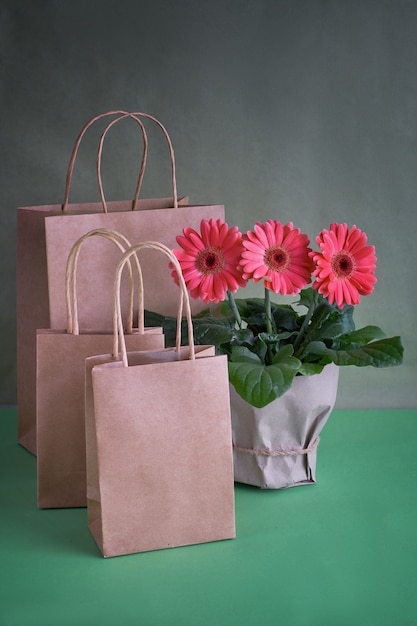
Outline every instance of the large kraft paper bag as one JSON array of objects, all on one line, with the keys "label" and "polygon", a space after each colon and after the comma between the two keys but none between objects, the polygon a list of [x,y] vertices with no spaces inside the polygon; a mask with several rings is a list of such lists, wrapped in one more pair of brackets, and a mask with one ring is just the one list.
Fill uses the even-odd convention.
[{"label": "large kraft paper bag", "polygon": [[[37,439],[37,479],[38,507],[44,508],[86,507],[87,503],[86,492],[85,395],[85,361],[87,357],[113,351],[117,359],[117,349],[114,345],[114,333],[110,331],[79,330],[75,282],[78,256],[82,243],[95,235],[111,239],[122,253],[129,245],[129,241],[114,231],[101,229],[89,232],[74,245],[67,262],[66,290],[68,314],[68,325],[66,330],[50,329],[37,331],[37,409],[36,413]],[[164,348],[164,339],[161,328],[143,328],[143,308],[141,312],[139,329],[132,330],[131,301],[129,305],[126,342],[130,350]],[[93,303],[96,296],[93,275],[90,280],[89,298]],[[107,297],[112,300],[112,286],[108,286]],[[140,293],[138,298],[143,301]]]},{"label": "large kraft paper bag", "polygon": [[255,408],[248,403],[237,393],[231,384],[230,390],[234,456],[234,467],[235,481],[267,489],[281,489],[316,483],[316,461],[319,436],[328,419],[336,401],[339,372],[339,368],[333,364],[329,364],[318,374],[310,376],[296,376],[290,389],[281,396],[262,408]]},{"label": "large kraft paper bag", "polygon": [[[178,199],[176,188],[175,159],[169,135],[160,122],[148,114],[128,114],[122,111],[113,111],[96,117],[85,125],[78,138],[70,161],[63,204],[18,208],[17,213],[17,370],[18,434],[19,442],[36,455],[35,417],[36,403],[36,329],[41,328],[65,328],[66,316],[64,287],[65,281],[65,263],[72,246],[81,236],[95,228],[113,229],[127,236],[133,243],[149,239],[158,239],[171,248],[176,246],[175,236],[186,226],[198,227],[202,218],[224,218],[224,205],[189,206],[187,197]],[[137,121],[143,116],[158,124],[165,134],[170,154],[172,174],[172,197],[137,200],[144,164],[143,160],[134,200],[105,202],[100,178],[100,202],[67,204],[72,177],[72,171],[79,144],[88,127],[102,116],[120,114],[102,133],[97,161],[99,165],[103,139],[110,125],[121,119],[132,117]],[[112,283],[114,266],[117,261],[117,250],[111,250],[98,238],[93,244],[88,260],[80,269],[80,280],[81,289],[89,275],[94,274],[97,287],[95,306],[91,307],[81,290],[79,311],[80,323],[83,328],[112,329],[112,307],[106,296],[107,286]],[[144,270],[146,293],[146,308],[171,315],[176,309],[176,287],[165,273],[162,259],[150,259],[145,251],[142,261]],[[194,311],[198,311],[205,305],[201,302],[194,302]],[[127,286],[122,289],[123,302],[127,302]],[[152,288],[157,283],[159,288]]]},{"label": "large kraft paper bag", "polygon": [[[176,348],[139,352],[126,352],[122,331],[119,325],[123,360],[115,361],[106,356],[86,360],[87,497],[88,526],[102,553],[106,557],[226,539],[235,538],[234,492],[227,357],[215,355],[214,346],[194,346],[190,307],[187,295],[185,301],[189,332],[189,346],[181,346],[178,337]],[[172,253],[172,261],[180,276],[181,268]],[[126,252],[124,259],[134,250],[140,249],[140,244]],[[161,247],[146,242],[143,246]],[[181,276],[184,293],[185,285]]]}]

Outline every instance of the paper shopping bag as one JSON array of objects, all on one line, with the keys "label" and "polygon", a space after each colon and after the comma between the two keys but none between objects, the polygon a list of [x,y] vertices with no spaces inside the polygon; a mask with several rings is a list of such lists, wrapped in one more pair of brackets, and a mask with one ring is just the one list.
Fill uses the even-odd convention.
[{"label": "paper shopping bag", "polygon": [[[67,295],[68,323],[67,330],[37,330],[37,407],[36,416],[37,438],[37,477],[38,507],[44,508],[86,507],[85,402],[85,359],[90,356],[113,351],[117,355],[118,348],[114,346],[114,333],[110,331],[90,330],[79,331],[75,282],[78,256],[82,243],[96,234],[110,240],[123,252],[130,242],[114,231],[102,230],[90,231],[74,245],[67,262]],[[140,329],[132,330],[132,314],[128,315],[128,326],[126,340],[131,350],[163,348],[164,340],[161,328],[143,328],[143,314],[142,310]],[[90,278],[90,301],[95,301],[94,277]],[[112,287],[107,292],[108,299],[112,299]]]},{"label": "paper shopping bag", "polygon": [[[95,228],[108,228],[122,233],[134,242],[157,238],[171,248],[175,246],[175,237],[186,225],[198,227],[202,218],[224,218],[224,207],[220,205],[200,206],[188,206],[188,198],[177,198],[175,171],[175,160],[169,135],[160,122],[148,114],[131,115],[120,110],[98,116],[88,122],[81,132],[73,151],[69,166],[63,205],[50,205],[18,208],[17,213],[17,385],[19,442],[32,452],[36,454],[36,442],[34,434],[35,394],[36,328],[65,328],[66,316],[64,285],[65,262],[72,246],[81,236]],[[137,200],[139,185],[143,171],[143,162],[134,201],[105,202],[100,178],[99,186],[102,202],[67,204],[72,177],[72,170],[80,141],[89,126],[97,119],[110,114],[119,114],[103,132],[99,148],[98,163],[103,145],[102,141],[110,125],[130,116],[139,123],[142,116],[156,123],[164,132],[170,152],[172,175],[172,197]],[[107,285],[111,283],[114,266],[117,260],[117,250],[110,250],[98,239],[92,243],[93,251],[80,269],[80,284],[86,284],[87,276],[94,274],[97,286],[95,308],[88,307],[88,298],[80,298],[79,316],[82,327],[112,329],[112,307],[105,297]],[[163,313],[172,313],[175,309],[176,288],[165,274],[162,260],[150,260],[145,252],[142,259],[146,284],[146,308]],[[201,301],[194,304],[196,312],[204,306]],[[127,298],[125,287],[122,297],[125,303]],[[156,282],[159,286],[158,291],[152,287]]]},{"label": "paper shopping bag", "polygon": [[[194,346],[188,295],[185,300],[189,332],[189,346],[181,346],[177,336],[177,348],[129,353],[124,346],[122,330],[119,326],[123,360],[117,361],[104,357],[86,359],[87,504],[89,528],[102,553],[106,557],[226,539],[235,537],[234,492],[227,356],[215,356],[214,346]],[[134,246],[126,252],[118,266],[118,273],[131,253],[145,247],[155,247],[170,256],[182,282],[182,290],[186,293],[179,264],[167,248],[154,243],[145,243]]]}]

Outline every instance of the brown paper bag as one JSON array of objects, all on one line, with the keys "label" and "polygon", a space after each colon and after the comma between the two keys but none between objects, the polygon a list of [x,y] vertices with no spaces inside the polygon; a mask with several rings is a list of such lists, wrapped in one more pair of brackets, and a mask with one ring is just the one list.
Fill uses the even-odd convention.
[{"label": "brown paper bag", "polygon": [[[185,300],[189,332],[189,346],[181,346],[178,335],[176,348],[141,352],[127,352],[119,320],[122,361],[113,361],[105,357],[86,359],[87,498],[89,528],[103,554],[107,557],[231,538],[235,537],[233,470],[227,357],[214,355],[214,346],[194,346],[190,307],[187,295]],[[121,268],[129,255],[148,246],[161,250],[170,258],[179,275],[183,291],[186,296],[185,285],[178,262],[166,247],[150,242],[134,246],[126,252],[118,266],[115,288],[117,296]]]},{"label": "brown paper bag", "polygon": [[[78,257],[82,243],[94,235],[98,235],[114,242],[122,253],[129,245],[128,240],[114,231],[101,229],[89,232],[73,246],[67,264],[66,288],[68,317],[67,330],[37,330],[37,464],[38,506],[42,508],[86,507],[86,462],[85,439],[85,359],[93,355],[118,350],[114,344],[114,333],[106,331],[79,330],[76,291],[76,273]],[[163,348],[164,340],[161,328],[143,328],[143,308],[140,316],[140,329],[133,331],[131,307],[133,303],[129,306],[127,342],[131,350]],[[95,301],[94,277],[90,279],[90,301]],[[113,292],[108,289],[107,295],[110,300]],[[139,295],[143,307],[143,295]],[[133,298],[133,288],[129,294]]]},{"label": "brown paper bag", "polygon": [[[143,160],[134,201],[120,201],[105,203],[101,183],[99,192],[103,202],[75,204],[67,204],[75,159],[80,142],[87,129],[95,120],[107,115],[120,114],[117,120],[133,116],[122,111],[114,111],[96,117],[85,125],[77,141],[70,162],[63,205],[50,205],[18,208],[17,213],[17,385],[19,442],[36,455],[35,406],[36,328],[65,328],[66,318],[64,283],[65,262],[72,246],[82,235],[95,228],[109,228],[122,233],[134,242],[157,238],[171,248],[175,247],[175,237],[186,225],[198,228],[202,218],[225,218],[223,205],[187,206],[188,198],[177,198],[175,171],[175,159],[168,133],[159,121],[147,114],[137,114],[156,123],[165,134],[171,157],[173,197],[137,200],[144,164]],[[83,327],[112,329],[112,307],[105,297],[107,285],[112,283],[114,266],[117,261],[117,250],[108,250],[101,240],[93,241],[93,252],[80,269],[80,285],[87,284],[88,275],[95,274],[97,289],[94,309],[88,306],[88,298],[80,298],[80,322]],[[171,315],[176,307],[176,290],[160,259],[148,259],[146,251],[141,260],[145,271],[146,308]],[[195,312],[203,307],[203,302],[194,302]],[[103,134],[99,149],[98,164],[104,137],[108,127]],[[152,288],[156,282],[159,289]],[[125,303],[128,296],[122,295]]]}]

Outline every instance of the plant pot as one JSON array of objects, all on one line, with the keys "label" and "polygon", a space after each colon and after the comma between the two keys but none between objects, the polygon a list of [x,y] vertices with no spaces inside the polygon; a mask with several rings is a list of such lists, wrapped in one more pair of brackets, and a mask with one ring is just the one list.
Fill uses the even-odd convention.
[{"label": "plant pot", "polygon": [[230,384],[231,411],[234,454],[234,473],[235,481],[267,489],[280,489],[316,483],[316,459],[319,436],[335,404],[338,384],[339,368],[329,363],[320,374],[309,376],[296,376],[290,389],[282,396],[261,409],[252,406],[239,396]]}]

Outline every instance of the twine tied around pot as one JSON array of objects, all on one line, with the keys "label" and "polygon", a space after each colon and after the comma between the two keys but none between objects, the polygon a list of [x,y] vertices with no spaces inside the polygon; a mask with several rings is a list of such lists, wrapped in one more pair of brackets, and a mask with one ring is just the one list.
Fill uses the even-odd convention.
[{"label": "twine tied around pot", "polygon": [[315,450],[319,443],[319,437],[316,437],[310,446],[306,448],[297,450],[291,450],[287,451],[283,450],[253,449],[240,447],[234,444],[233,443],[233,447],[236,451],[252,455],[259,455],[272,457],[285,456],[293,456],[307,454]]}]

